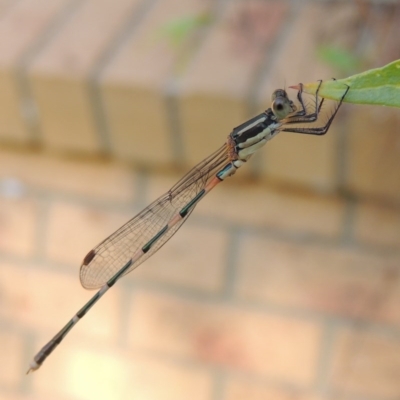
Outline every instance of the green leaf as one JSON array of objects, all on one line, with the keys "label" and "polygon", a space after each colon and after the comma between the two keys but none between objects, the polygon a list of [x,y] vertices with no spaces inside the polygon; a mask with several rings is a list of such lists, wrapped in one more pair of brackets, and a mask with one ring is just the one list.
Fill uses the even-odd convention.
[{"label": "green leaf", "polygon": [[[400,59],[381,68],[373,69],[344,79],[336,80],[324,81],[321,86],[318,93],[322,97],[334,100],[340,100],[348,85],[350,89],[343,101],[350,103],[362,104],[381,105],[395,107],[400,107]],[[320,82],[313,83],[308,83],[303,85],[304,92],[314,95]],[[293,86],[293,88],[298,88],[298,86]]]}]

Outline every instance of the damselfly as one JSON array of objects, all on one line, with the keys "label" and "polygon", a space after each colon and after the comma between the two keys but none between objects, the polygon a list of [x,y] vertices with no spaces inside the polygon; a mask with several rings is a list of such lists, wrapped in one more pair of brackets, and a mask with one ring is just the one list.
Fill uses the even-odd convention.
[{"label": "damselfly", "polygon": [[119,229],[90,251],[85,257],[80,269],[80,280],[83,287],[89,289],[101,288],[53,338],[39,351],[30,364],[29,372],[38,369],[73,327],[90,309],[120,278],[133,270],[162,247],[177,231],[187,219],[201,199],[216,186],[237,171],[260,148],[281,131],[318,135],[324,135],[328,130],[349,88],[345,90],[341,99],[328,114],[321,112],[324,99],[318,98],[318,90],[311,108],[303,99],[302,88],[300,83],[297,98],[300,104],[299,110],[288,97],[285,90],[279,89],[273,93],[271,108],[235,128],[229,135],[225,144],[191,170],[166,193],[161,196]]}]

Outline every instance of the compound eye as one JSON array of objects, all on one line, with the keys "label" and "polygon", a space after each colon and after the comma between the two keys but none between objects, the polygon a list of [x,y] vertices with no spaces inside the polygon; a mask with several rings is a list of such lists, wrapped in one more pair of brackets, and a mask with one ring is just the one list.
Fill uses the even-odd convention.
[{"label": "compound eye", "polygon": [[278,98],[274,103],[274,109],[279,112],[280,110],[281,112],[284,108],[284,101],[282,99]]},{"label": "compound eye", "polygon": [[292,108],[290,102],[290,100],[286,97],[276,97],[272,104],[272,110],[274,114],[278,120],[284,119],[288,114],[292,112]]}]

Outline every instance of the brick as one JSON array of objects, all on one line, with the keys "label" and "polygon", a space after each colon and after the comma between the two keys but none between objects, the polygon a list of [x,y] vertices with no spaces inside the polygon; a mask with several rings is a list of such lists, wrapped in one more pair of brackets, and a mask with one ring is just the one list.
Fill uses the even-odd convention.
[{"label": "brick", "polygon": [[[260,87],[259,94],[259,103],[261,108],[269,107],[271,93],[279,87],[305,82],[315,81],[319,79],[329,79],[334,75],[333,71],[317,59],[316,48],[320,47],[319,41],[321,37],[334,37],[336,42],[342,42],[339,47],[351,47],[357,41],[358,32],[351,31],[356,24],[353,20],[359,18],[359,11],[354,3],[345,3],[343,8],[336,7],[325,2],[305,2],[300,6],[294,19],[287,28],[280,49],[276,54],[272,54],[269,68],[270,72]],[[336,189],[337,183],[336,179],[338,158],[337,151],[340,122],[338,118],[334,123],[325,137],[312,137],[287,133],[280,134],[277,138],[268,143],[263,154],[257,155],[260,159],[260,173],[271,179],[308,187],[320,191],[331,191]],[[295,99],[295,93],[290,89],[289,94],[291,98]],[[338,34],[337,26],[344,27]],[[325,15],[331,16],[328,20]]]},{"label": "brick", "polygon": [[355,215],[354,234],[357,240],[368,244],[389,246],[398,249],[400,241],[400,210],[396,208],[392,208],[380,206],[369,203],[362,203],[357,207]]},{"label": "brick", "polygon": [[[341,233],[344,216],[344,203],[336,197],[324,197],[281,190],[265,185],[239,182],[242,169],[232,179],[220,185],[202,200],[194,212],[195,216],[205,217],[211,221],[227,221],[233,224],[277,230],[299,235],[314,235],[330,237],[338,237]],[[159,176],[151,175],[148,184],[147,201],[152,201],[170,188],[182,176],[178,175]]]},{"label": "brick", "polygon": [[[47,398],[39,397],[35,395],[31,394],[27,394],[7,393],[8,392],[3,393],[0,388],[0,395],[2,400],[47,400]],[[51,397],[51,400],[68,400],[64,397],[60,396],[61,397]]]},{"label": "brick", "polygon": [[[37,348],[37,351],[61,329],[90,298],[95,293],[89,293],[82,288],[79,283],[78,273],[74,277],[59,274],[48,270],[42,270],[28,264],[25,268],[8,263],[1,263],[0,276],[2,299],[0,306],[0,318],[7,320],[40,333],[41,342]],[[77,326],[71,334],[71,336],[79,337],[82,333],[94,340],[114,340],[118,335],[119,326],[118,311],[121,299],[119,289],[116,287],[109,291],[103,300],[98,303]]]},{"label": "brick", "polygon": [[300,310],[314,310],[328,314],[343,315],[353,317],[364,317],[399,324],[400,313],[394,306],[399,301],[400,287],[397,277],[399,262],[399,257],[392,257],[388,255],[374,255],[344,248],[327,247],[304,243],[291,243],[249,235],[244,237],[240,245],[238,260],[238,270],[236,292],[241,299],[262,301],[271,304],[294,308]]},{"label": "brick", "polygon": [[334,125],[330,130],[328,135],[323,137],[306,136],[287,133],[280,134],[277,138],[267,144],[265,153],[262,156],[262,175],[268,177],[274,182],[282,182],[296,186],[302,186],[320,192],[331,192],[336,189],[337,181],[336,177],[337,159],[336,155],[338,132]]},{"label": "brick", "polygon": [[241,400],[245,399],[260,400],[323,400],[311,393],[304,392],[303,390],[285,388],[263,385],[238,379],[230,379],[227,384],[225,390],[225,395],[224,400]]},{"label": "brick", "polygon": [[116,2],[111,2],[107,0],[88,0],[82,4],[68,21],[37,56],[28,68],[28,73],[34,96],[39,109],[42,139],[46,147],[68,152],[98,152],[103,150],[98,134],[92,102],[93,95],[88,84],[97,64],[116,36],[121,28],[127,21],[129,15],[134,11],[140,0],[120,0]]},{"label": "brick", "polygon": [[179,102],[184,144],[185,160],[191,165],[195,163],[221,145],[234,127],[245,121],[248,116],[248,103],[251,88],[254,83],[254,78],[260,69],[266,52],[273,39],[277,35],[279,27],[284,18],[287,6],[285,2],[239,1],[230,1],[222,14],[221,18],[208,34],[186,72],[179,81]]},{"label": "brick", "polygon": [[245,225],[282,231],[298,235],[316,235],[330,237],[336,237],[340,235],[344,216],[344,203],[336,197],[319,197],[311,195],[281,191],[257,184],[246,184],[235,187],[231,186],[222,188],[218,187],[211,195],[212,199],[205,199],[203,209],[209,216],[226,218],[227,220]]},{"label": "brick", "polygon": [[0,3],[0,11],[1,15],[4,15],[12,6],[14,2],[14,0],[1,0]]},{"label": "brick", "polygon": [[108,64],[102,73],[100,79],[102,99],[104,105],[110,132],[110,138],[113,151],[119,157],[152,166],[174,162],[174,153],[169,124],[169,117],[167,107],[167,87],[175,68],[182,45],[173,47],[161,33],[172,22],[191,15],[198,15],[205,9],[203,2],[196,0],[191,0],[183,2],[178,0],[165,0],[157,2],[148,12],[143,22],[124,40],[124,44],[115,56]]},{"label": "brick", "polygon": [[35,249],[35,237],[37,225],[37,204],[33,201],[26,198],[8,198],[0,197],[0,250],[5,252],[14,254],[25,257],[32,255]]},{"label": "brick", "polygon": [[53,20],[71,0],[56,0],[49,2],[45,0],[22,0],[17,2],[14,6],[9,8],[4,16],[0,21],[0,131],[0,138],[4,140],[20,143],[24,143],[30,140],[30,134],[25,124],[23,113],[23,100],[20,96],[21,88],[21,82],[18,81],[18,75],[15,70],[20,68],[24,57],[41,38]]},{"label": "brick", "polygon": [[212,383],[210,374],[201,369],[187,367],[125,351],[101,351],[84,344],[80,346],[63,346],[58,353],[60,361],[51,368],[47,364],[35,377],[33,389],[47,398],[53,398],[53,395],[65,395],[69,398],[89,399],[98,398],[105,398],[117,400],[132,398],[151,400],[185,400],[189,398],[195,400],[206,400],[211,399]]},{"label": "brick", "polygon": [[47,230],[46,245],[45,254],[50,260],[60,262],[73,264],[78,267],[89,250],[111,234],[131,218],[134,214],[106,212],[96,207],[88,207],[60,202],[58,203],[53,203],[49,212],[49,222]]},{"label": "brick", "polygon": [[[281,46],[277,49],[275,54],[271,52],[268,75],[263,77],[264,81],[258,93],[259,104],[263,107],[269,106],[271,92],[280,87],[285,87],[302,82],[311,82],[321,79],[331,79],[333,70],[322,62],[316,51],[322,36],[328,37],[335,33],[332,44],[339,42],[344,46],[357,44],[360,32],[355,23],[359,18],[359,10],[357,5],[349,2],[340,7],[333,3],[327,2],[323,3],[303,2],[293,12],[293,20],[287,23],[282,39]],[[294,97],[295,92],[290,89],[289,93]],[[341,30],[336,29],[340,24]],[[331,16],[328,20],[325,15]]]},{"label": "brick", "polygon": [[398,48],[396,40],[397,37],[400,33],[400,27],[398,23],[398,10],[396,6],[392,7],[389,6],[390,2],[386,2],[387,6],[380,7],[379,12],[377,13],[369,13],[369,11],[373,9],[373,4],[369,4],[365,9],[369,16],[365,20],[369,27],[370,33],[368,40],[364,43],[362,43],[360,50],[364,52],[367,48],[372,49],[371,56],[368,67],[373,68],[380,67],[393,61],[398,53]]},{"label": "brick", "polygon": [[309,385],[314,378],[318,348],[321,337],[320,327],[313,323],[294,318],[252,312],[215,304],[208,304],[153,294],[138,293],[135,298],[134,312],[130,315],[128,342],[135,348],[158,352],[165,355],[200,361],[249,373],[253,373],[272,378],[291,381],[296,384]]},{"label": "brick", "polygon": [[348,128],[348,166],[346,184],[349,190],[359,195],[378,198],[385,198],[398,203],[400,199],[400,151],[398,135],[398,127],[400,123],[400,118],[395,110],[387,109],[380,107],[364,107],[360,109],[353,108]]},{"label": "brick", "polygon": [[117,162],[85,161],[81,159],[62,159],[58,157],[42,153],[38,154],[29,152],[16,152],[0,150],[0,179],[17,179],[21,184],[37,190],[44,190],[56,193],[60,195],[70,194],[83,196],[101,201],[108,200],[131,202],[133,198],[133,188],[136,181],[136,175],[133,170]]},{"label": "brick", "polygon": [[[48,400],[41,397],[39,397],[35,395],[29,393],[25,394],[16,393],[13,391],[12,393],[8,392],[2,392],[0,388],[0,395],[2,400]],[[64,397],[52,397],[51,400],[68,400]]]},{"label": "brick", "polygon": [[16,389],[21,379],[21,371],[23,367],[22,363],[24,360],[24,344],[22,338],[16,333],[2,329],[0,333],[1,361],[0,368],[0,383],[1,387],[12,388]]},{"label": "brick", "polygon": [[334,353],[335,355],[332,366],[331,383],[337,390],[342,390],[349,394],[351,393],[362,397],[389,398],[396,398],[400,392],[400,342],[398,337],[388,334],[371,332],[351,331],[343,328],[339,333],[336,340]]},{"label": "brick", "polygon": [[135,273],[135,279],[139,278],[148,281],[156,281],[165,284],[171,284],[186,287],[190,289],[198,289],[212,292],[216,292],[222,289],[224,284],[228,239],[227,233],[222,230],[199,227],[189,221],[184,228],[157,253],[147,260],[145,265],[139,268]]}]

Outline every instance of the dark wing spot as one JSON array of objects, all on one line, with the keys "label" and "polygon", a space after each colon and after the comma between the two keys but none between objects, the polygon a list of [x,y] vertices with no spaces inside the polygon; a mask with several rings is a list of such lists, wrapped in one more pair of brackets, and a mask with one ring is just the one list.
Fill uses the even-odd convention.
[{"label": "dark wing spot", "polygon": [[82,264],[86,266],[92,261],[96,254],[94,250],[92,250],[94,249],[90,250],[88,254],[84,257],[83,262]]}]

